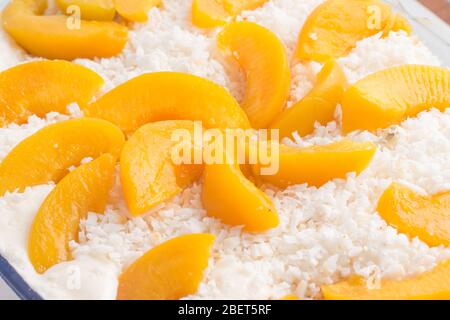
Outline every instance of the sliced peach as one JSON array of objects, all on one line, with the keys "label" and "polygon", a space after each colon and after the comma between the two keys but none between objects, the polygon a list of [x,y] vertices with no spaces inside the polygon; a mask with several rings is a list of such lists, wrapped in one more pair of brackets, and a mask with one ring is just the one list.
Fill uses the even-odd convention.
[{"label": "sliced peach", "polygon": [[343,122],[343,131],[348,132],[355,130],[374,130],[380,128],[385,128],[399,123],[408,117],[412,117],[423,111],[434,107],[443,111],[450,106],[450,70],[446,68],[416,65],[404,65],[383,70],[372,74],[354,84],[345,92],[342,100]]},{"label": "sliced peach", "polygon": [[379,0],[328,0],[316,8],[308,17],[300,33],[295,57],[299,59],[312,60],[323,62],[333,58],[337,58],[346,55],[349,51],[353,49],[358,41],[384,31],[385,35],[390,31],[404,30],[410,33],[410,27],[406,20],[393,13],[391,7],[387,4]]},{"label": "sliced peach", "polygon": [[80,118],[49,125],[21,142],[9,153],[0,165],[0,195],[17,190],[22,191],[27,187],[47,183],[51,181],[58,182],[68,173],[68,168],[74,165],[79,165],[82,160],[87,157],[95,158],[104,153],[109,153],[118,157],[125,139],[123,134],[119,128],[108,122],[100,119]]},{"label": "sliced peach", "polygon": [[330,300],[446,300],[450,299],[450,259],[441,263],[432,270],[424,273],[416,277],[398,281],[392,280],[388,280],[382,281],[380,288],[373,289],[369,289],[365,281],[359,277],[354,277],[336,284],[323,286],[322,291],[324,298]]},{"label": "sliced peach", "polygon": [[114,4],[114,0],[56,0],[58,7],[65,13],[71,13],[66,10],[71,6],[77,6],[80,10],[81,18],[85,20],[110,21],[114,18],[116,12]]},{"label": "sliced peach", "polygon": [[190,234],[171,239],[158,246],[154,247],[136,261],[122,273],[119,279],[119,284],[117,298],[119,300],[172,300],[179,299],[196,292],[203,277],[204,271],[208,265],[211,248],[214,242],[215,238],[212,234]]},{"label": "sliced peach", "polygon": [[386,25],[384,33],[385,36],[389,35],[390,30],[391,31],[395,31],[402,30],[409,34],[412,32],[411,26],[408,21],[407,18],[404,17],[400,14],[392,14],[390,19],[394,21],[390,24]]},{"label": "sliced peach", "polygon": [[119,14],[126,19],[130,21],[140,22],[144,22],[148,20],[147,12],[152,8],[161,4],[162,0],[114,0],[115,2],[116,9]]},{"label": "sliced peach", "polygon": [[390,224],[399,230],[398,231],[406,234],[412,238],[417,237],[431,246],[450,246],[450,192],[440,193],[433,196],[423,196],[418,194],[406,187],[394,182],[384,193],[380,199],[378,205],[378,213]]},{"label": "sliced peach", "polygon": [[194,124],[192,121],[177,120],[173,121],[165,121],[152,123],[145,125],[136,131],[130,139],[125,143],[120,160],[121,166],[121,178],[125,199],[128,207],[132,215],[137,216],[147,211],[151,208],[160,203],[171,198],[200,177],[203,168],[199,164],[198,166],[186,164],[176,165],[172,162],[172,153],[177,142],[173,135],[177,130],[187,132],[193,137],[194,135]]},{"label": "sliced peach", "polygon": [[317,78],[317,82],[314,88],[310,91],[306,97],[281,113],[270,127],[273,129],[279,129],[280,133],[280,138],[289,137],[293,132],[297,132],[300,136],[304,136],[313,132],[315,123],[318,122],[323,125],[333,120],[336,107],[340,102],[347,84],[346,76],[340,66],[334,61],[330,60],[324,66]]},{"label": "sliced peach", "polygon": [[70,241],[77,240],[78,238],[80,220],[86,218],[88,211],[103,213],[108,199],[109,192],[113,184],[116,160],[114,156],[109,154],[105,154],[94,160],[79,167],[63,178],[43,202],[33,222],[29,235],[28,253],[32,264],[38,273],[43,273],[52,266],[71,259],[69,245]]},{"label": "sliced peach", "polygon": [[240,13],[245,10],[252,10],[256,9],[261,6],[269,0],[224,0],[223,2],[226,10],[230,13],[234,15],[238,15]]},{"label": "sliced peach", "polygon": [[208,215],[219,219],[225,223],[234,226],[244,226],[243,230],[250,232],[262,232],[278,226],[279,222],[277,211],[272,202],[266,194],[260,190],[249,180],[245,177],[239,167],[232,164],[219,164],[205,165],[202,199],[203,205],[206,210]]},{"label": "sliced peach", "polygon": [[196,26],[202,28],[211,28],[220,26],[225,24],[230,15],[225,8],[223,0],[192,0],[192,23]]},{"label": "sliced peach", "polygon": [[377,149],[375,144],[370,142],[355,142],[348,140],[343,140],[332,144],[321,146],[315,146],[304,148],[298,148],[281,145],[279,160],[279,168],[278,172],[272,175],[260,175],[261,165],[253,165],[253,172],[265,181],[281,188],[286,188],[293,185],[306,183],[311,186],[319,187],[331,180],[341,178],[345,178],[348,173],[355,172],[359,174],[368,166],[374,155]]},{"label": "sliced peach", "polygon": [[75,17],[59,16],[43,16],[44,12],[47,6],[47,0],[13,0],[3,11],[2,19],[4,28],[18,44],[31,54],[51,59],[64,59],[71,60],[77,58],[109,57],[117,55],[123,50],[128,38],[128,28],[114,22],[104,22],[79,20]]},{"label": "sliced peach", "polygon": [[192,20],[193,24],[201,28],[211,28],[223,25],[229,20],[233,18],[241,12],[245,10],[253,10],[265,3],[268,0],[193,0],[192,5]]},{"label": "sliced peach", "polygon": [[291,78],[289,64],[284,46],[274,33],[263,27],[251,22],[238,22],[227,25],[218,36],[218,45],[224,53],[236,59],[245,73],[247,82],[245,96],[241,105],[249,117],[251,123],[254,128],[266,128],[283,109],[288,98],[289,94]]},{"label": "sliced peach", "polygon": [[91,100],[104,83],[103,79],[97,74],[89,69],[79,65],[64,61],[36,61],[18,65],[0,73],[0,126],[13,122],[21,124],[26,122],[29,116],[33,114],[42,117],[49,112],[53,111],[58,112],[63,114],[67,113],[67,107],[69,103],[76,102],[81,105],[85,104]]},{"label": "sliced peach", "polygon": [[208,80],[192,75],[173,72],[159,72],[141,75],[129,81],[114,89],[86,108],[84,113],[90,116],[102,118],[115,123],[126,132],[133,132],[146,123],[165,120],[200,120],[205,128],[249,128],[248,118],[233,97],[222,87]]},{"label": "sliced peach", "polygon": [[292,294],[284,296],[281,300],[299,300],[298,296],[295,295],[295,294]]}]

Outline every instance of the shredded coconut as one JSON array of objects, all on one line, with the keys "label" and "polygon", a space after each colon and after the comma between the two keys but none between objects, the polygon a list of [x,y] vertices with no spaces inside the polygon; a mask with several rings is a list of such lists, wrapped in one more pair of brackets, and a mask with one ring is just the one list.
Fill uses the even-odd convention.
[{"label": "shredded coconut", "polygon": [[289,57],[291,57],[295,49],[301,28],[309,15],[324,0],[293,1],[292,0],[273,0],[266,3],[261,7],[252,11],[244,11],[238,19],[246,20],[255,22],[273,31],[282,41],[286,46]]},{"label": "shredded coconut", "polygon": [[[254,235],[241,232],[240,228],[230,228],[207,216],[201,205],[201,184],[196,184],[152,214],[125,222],[122,214],[110,207],[105,216],[92,214],[83,225],[82,243],[74,246],[75,257],[93,251],[108,256],[122,268],[128,265],[148,249],[165,240],[184,233],[213,232],[217,237],[210,265],[198,293],[190,298],[211,298],[274,299],[293,292],[304,298],[320,298],[320,285],[332,283],[351,274],[359,274],[374,282],[377,277],[398,279],[425,271],[433,267],[439,260],[450,258],[450,250],[442,247],[430,248],[418,239],[410,240],[385,223],[375,211],[379,197],[392,181],[406,182],[433,193],[449,189],[450,175],[450,110],[443,114],[435,110],[421,114],[418,118],[405,121],[397,130],[395,144],[386,147],[383,136],[364,132],[354,136],[355,140],[373,141],[378,144],[379,150],[369,168],[358,177],[352,174],[345,180],[333,181],[318,189],[300,185],[281,191],[266,189],[267,193],[274,201],[279,211],[281,223],[279,227],[266,233]],[[324,134],[321,143],[328,143],[337,140],[340,136]],[[313,136],[306,138],[316,141],[318,137]]]},{"label": "shredded coconut", "polygon": [[358,42],[357,46],[352,50],[348,56],[339,59],[339,63],[343,68],[347,76],[350,83],[356,82],[367,75],[386,68],[407,64],[420,64],[437,66],[441,65],[439,59],[433,55],[429,49],[414,36],[409,36],[403,31],[397,32],[390,32],[389,36],[385,38],[381,38],[381,33]]},{"label": "shredded coconut", "polygon": [[[320,285],[334,282],[353,274],[363,275],[370,286],[376,286],[382,278],[399,279],[431,269],[440,260],[450,258],[450,249],[442,247],[431,248],[417,239],[410,239],[386,224],[375,211],[377,202],[384,189],[393,181],[401,182],[421,192],[430,194],[450,189],[450,112],[431,110],[401,124],[376,133],[358,132],[348,136],[356,141],[374,141],[379,149],[369,168],[357,177],[351,173],[346,180],[333,180],[319,189],[303,185],[294,186],[282,191],[266,186],[265,191],[279,210],[280,226],[266,233],[258,234],[243,233],[240,227],[231,228],[206,215],[201,203],[201,182],[196,183],[172,199],[142,217],[131,219],[125,205],[118,175],[105,214],[91,213],[81,224],[79,241],[70,244],[74,260],[56,266],[40,277],[35,273],[26,255],[27,230],[40,204],[53,188],[52,184],[30,188],[22,194],[12,193],[0,198],[0,251],[44,298],[114,299],[116,295],[117,275],[150,248],[168,239],[187,233],[212,232],[216,238],[208,269],[197,293],[187,298],[277,299],[292,292],[303,298],[321,298]],[[106,79],[105,92],[133,77],[146,72],[163,71],[178,71],[199,75],[226,87],[237,99],[241,99],[245,88],[244,78],[237,65],[226,62],[216,48],[215,39],[218,30],[203,31],[190,24],[190,0],[165,0],[162,8],[152,8],[148,23],[136,25],[130,32],[130,40],[122,55],[108,59],[79,59],[75,61],[96,71]],[[359,42],[349,55],[338,60],[352,83],[372,72],[395,65],[410,63],[439,65],[438,59],[417,39],[400,32],[392,32],[385,39],[377,35]],[[256,10],[243,12],[238,19],[254,21],[274,31],[284,43],[290,57],[295,48],[299,31],[306,18],[322,0],[272,0]],[[23,139],[46,125],[82,114],[76,105],[71,105],[69,117],[51,113],[44,120],[32,116],[26,125],[12,125],[0,129],[0,160]],[[321,65],[316,63],[292,65],[293,83],[289,105],[301,99],[313,86]],[[299,147],[333,142],[341,138],[338,107],[335,121],[325,126],[318,126],[312,135],[302,138],[295,134],[287,143]],[[0,70],[30,59],[14,46],[0,29]],[[86,275],[79,290],[67,288],[68,272],[74,268]]]}]

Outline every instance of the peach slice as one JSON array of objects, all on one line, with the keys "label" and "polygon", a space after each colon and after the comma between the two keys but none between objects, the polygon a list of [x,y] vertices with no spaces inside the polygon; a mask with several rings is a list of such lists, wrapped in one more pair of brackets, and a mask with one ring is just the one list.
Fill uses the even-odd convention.
[{"label": "peach slice", "polygon": [[233,97],[222,87],[208,80],[192,75],[173,72],[158,72],[141,75],[129,81],[114,89],[86,108],[84,113],[90,116],[103,118],[116,124],[126,132],[133,132],[146,123],[165,120],[197,120],[202,121],[203,126],[209,128],[249,128],[248,118]]},{"label": "peach slice", "polygon": [[268,0],[193,0],[192,5],[192,21],[195,26],[202,28],[211,28],[223,25],[229,20],[233,18],[241,12],[245,10],[252,10],[264,4]]},{"label": "peach slice", "polygon": [[288,295],[287,295],[281,298],[283,299],[280,300],[291,300],[291,301],[295,300],[299,300],[298,296],[294,294],[290,294]]},{"label": "peach slice", "polygon": [[212,234],[190,234],[171,239],[153,248],[146,253],[125,270],[120,277],[117,298],[119,300],[174,300],[179,299],[196,292],[203,277],[204,271],[208,265],[211,248],[214,242],[215,238]]},{"label": "peach slice", "polygon": [[402,17],[394,13],[389,5],[379,0],[328,0],[316,8],[308,17],[300,33],[297,48],[294,56],[299,59],[312,60],[323,62],[333,58],[337,58],[346,55],[350,50],[354,48],[357,42],[363,39],[381,32],[388,34],[388,31],[393,31],[404,30],[409,33],[410,27],[407,21]]},{"label": "peach slice", "polygon": [[313,132],[315,123],[318,122],[323,125],[333,120],[336,107],[340,102],[347,85],[346,77],[339,64],[330,59],[324,66],[319,74],[314,88],[310,91],[306,97],[281,113],[270,127],[273,129],[279,129],[280,133],[280,138],[289,137],[293,132],[297,132],[300,136],[304,136]]},{"label": "peach slice", "polygon": [[252,10],[256,9],[261,6],[269,0],[225,0],[223,1],[225,9],[230,13],[234,15],[236,15],[240,13],[245,10]]},{"label": "peach slice", "polygon": [[200,177],[203,169],[201,165],[192,165],[186,164],[174,165],[171,158],[173,150],[178,141],[174,139],[173,134],[181,131],[188,132],[193,138],[194,134],[194,121],[176,120],[174,121],[165,121],[152,123],[145,125],[136,131],[130,139],[126,142],[122,151],[120,162],[121,166],[121,178],[125,199],[128,207],[132,215],[137,216],[147,211],[151,208],[177,194]]},{"label": "peach slice", "polygon": [[161,4],[162,0],[114,0],[115,2],[116,9],[119,14],[126,19],[130,21],[139,22],[144,22],[148,20],[147,12],[152,8]]},{"label": "peach slice", "polygon": [[114,0],[55,0],[58,6],[64,13],[68,13],[67,10],[70,6],[77,6],[80,10],[81,18],[85,20],[110,21],[115,17],[116,11],[114,4]]},{"label": "peach slice", "polygon": [[79,226],[80,220],[86,218],[88,211],[103,213],[113,181],[116,161],[114,155],[105,154],[94,160],[79,167],[64,177],[47,197],[40,208],[33,222],[29,235],[28,251],[31,262],[38,273],[43,273],[52,266],[71,259],[69,245],[70,241],[78,239]]},{"label": "peach slice", "polygon": [[424,273],[416,277],[398,281],[392,280],[388,280],[382,281],[380,288],[373,289],[369,289],[365,281],[359,277],[354,277],[336,284],[323,286],[322,291],[324,298],[330,300],[446,300],[450,299],[450,259],[441,263],[432,270]]},{"label": "peach slice", "polygon": [[343,131],[348,132],[355,130],[375,130],[399,123],[408,117],[412,117],[423,111],[434,107],[443,111],[450,106],[450,70],[446,68],[416,65],[404,65],[383,70],[372,74],[354,84],[345,92],[342,100],[343,122]]},{"label": "peach slice", "polygon": [[192,23],[196,26],[200,28],[212,28],[220,26],[225,24],[230,15],[225,8],[223,0],[192,0]]},{"label": "peach slice", "polygon": [[423,196],[418,194],[406,187],[394,182],[384,193],[379,201],[377,210],[383,219],[401,232],[406,234],[412,238],[417,237],[431,246],[450,246],[450,192],[446,192],[430,196]]},{"label": "peach slice", "polygon": [[332,144],[321,146],[315,146],[304,148],[297,148],[284,145],[280,145],[279,168],[278,172],[272,175],[260,175],[260,165],[253,165],[253,171],[255,175],[259,175],[261,179],[280,188],[286,188],[293,185],[306,183],[311,186],[319,187],[334,179],[344,179],[348,173],[355,172],[359,174],[368,166],[374,155],[377,149],[375,144],[370,142],[355,142],[348,140],[343,140]]},{"label": "peach slice", "polygon": [[49,112],[53,111],[65,114],[68,103],[77,102],[80,106],[90,101],[99,90],[105,81],[97,74],[89,69],[79,65],[64,61],[35,61],[18,65],[0,73],[0,126],[13,122],[21,124],[26,122],[29,116],[33,114],[42,117]]},{"label": "peach slice", "polygon": [[0,165],[0,196],[7,192],[12,192],[16,190],[22,191],[27,187],[47,183],[51,181],[58,182],[68,173],[68,168],[74,165],[79,165],[82,160],[87,157],[95,158],[104,153],[109,153],[118,157],[125,140],[124,136],[119,128],[108,122],[100,119],[80,118],[49,125],[21,142],[9,153]]},{"label": "peach slice", "polygon": [[276,208],[268,196],[260,190],[249,180],[244,175],[237,165],[226,164],[214,164],[205,166],[202,199],[203,205],[206,210],[208,215],[219,219],[225,223],[234,226],[244,226],[243,230],[250,232],[262,232],[278,226],[279,220]]},{"label": "peach slice", "polygon": [[218,46],[224,53],[235,58],[242,68],[245,73],[247,82],[245,96],[241,106],[246,111],[251,123],[254,128],[266,128],[283,109],[288,98],[289,94],[291,78],[289,64],[284,46],[274,33],[263,27],[251,22],[238,22],[227,25],[218,36]]},{"label": "peach slice", "polygon": [[111,57],[120,53],[126,44],[128,36],[128,29],[120,24],[113,22],[77,20],[76,17],[58,16],[43,16],[44,12],[47,6],[47,0],[13,0],[4,10],[2,15],[3,25],[5,29],[17,43],[31,54],[51,59],[63,59],[70,60],[78,58]]}]

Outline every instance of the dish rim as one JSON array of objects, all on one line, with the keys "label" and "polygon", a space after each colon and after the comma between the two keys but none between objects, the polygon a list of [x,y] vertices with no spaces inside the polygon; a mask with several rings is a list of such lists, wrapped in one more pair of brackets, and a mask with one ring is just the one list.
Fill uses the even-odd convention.
[{"label": "dish rim", "polygon": [[15,269],[1,254],[0,257],[0,276],[5,282],[14,292],[21,300],[44,300],[37,292],[30,287],[30,286]]}]

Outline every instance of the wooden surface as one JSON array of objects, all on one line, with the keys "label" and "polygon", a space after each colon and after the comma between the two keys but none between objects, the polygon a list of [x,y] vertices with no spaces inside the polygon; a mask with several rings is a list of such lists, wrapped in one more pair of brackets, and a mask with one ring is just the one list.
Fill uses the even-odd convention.
[{"label": "wooden surface", "polygon": [[420,0],[421,3],[427,7],[442,19],[445,21],[449,24],[450,24],[450,4],[449,0]]}]

